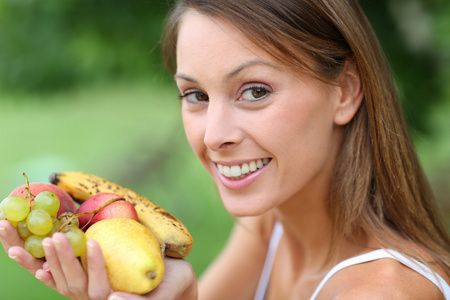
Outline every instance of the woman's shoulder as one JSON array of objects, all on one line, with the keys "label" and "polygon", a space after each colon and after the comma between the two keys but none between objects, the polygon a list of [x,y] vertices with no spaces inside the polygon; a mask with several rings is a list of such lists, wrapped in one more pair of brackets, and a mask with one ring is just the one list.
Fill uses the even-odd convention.
[{"label": "woman's shoulder", "polygon": [[444,299],[443,295],[435,284],[418,272],[408,267],[395,259],[389,258],[383,258],[371,261],[354,265],[350,267],[343,269],[330,278],[320,294],[325,299]]}]

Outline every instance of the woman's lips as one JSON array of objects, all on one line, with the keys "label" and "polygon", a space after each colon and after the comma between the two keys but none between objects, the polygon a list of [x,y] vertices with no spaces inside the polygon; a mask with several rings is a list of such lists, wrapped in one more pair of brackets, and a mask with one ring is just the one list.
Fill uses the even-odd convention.
[{"label": "woman's lips", "polygon": [[216,168],[219,174],[219,177],[222,183],[226,188],[234,190],[246,188],[248,186],[256,180],[265,168],[267,164],[271,161],[271,158],[265,158],[261,159],[254,160],[240,164],[228,165],[216,163]]}]

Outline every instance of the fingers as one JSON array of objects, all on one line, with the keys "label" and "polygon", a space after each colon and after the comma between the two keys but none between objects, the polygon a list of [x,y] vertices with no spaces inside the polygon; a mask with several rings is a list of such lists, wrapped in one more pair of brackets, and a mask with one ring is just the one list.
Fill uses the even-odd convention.
[{"label": "fingers", "polygon": [[61,294],[69,298],[82,300],[86,299],[106,299],[111,292],[111,290],[107,276],[103,255],[99,246],[95,241],[88,241],[88,266],[90,274],[89,280],[78,259],[75,255],[72,247],[68,239],[61,233],[56,233],[52,236],[44,239],[43,244],[46,262],[44,260],[36,259],[23,248],[24,242],[18,234],[16,229],[8,221],[0,220],[0,241],[3,247],[10,257],[34,275],[39,280],[49,287],[56,290]]},{"label": "fingers", "polygon": [[52,275],[50,271],[47,263],[45,263],[42,268],[43,269],[38,269],[35,274],[35,277],[47,286],[55,290],[57,290],[57,287]]},{"label": "fingers", "polygon": [[0,239],[5,251],[8,252],[9,248],[13,246],[16,246],[23,247],[24,241],[21,239],[16,230],[9,221],[5,220],[0,220]]},{"label": "fingers", "polygon": [[5,220],[0,220],[0,240],[3,246],[4,250],[8,253],[9,257],[19,263],[21,267],[27,270],[33,274],[42,267],[43,261],[36,259],[23,248],[24,242],[18,234],[16,229],[11,225],[11,223]]},{"label": "fingers", "polygon": [[[91,240],[88,243],[88,248],[87,258],[89,277],[85,272],[78,259],[74,253],[71,245],[67,238],[61,233],[55,233],[52,237],[44,239],[43,244],[47,261],[40,270],[36,271],[36,277],[48,286],[55,289],[62,295],[72,299],[98,299],[105,300],[111,292],[103,256],[100,248],[96,242]],[[51,272],[46,271],[48,268]]]},{"label": "fingers", "polygon": [[89,240],[87,244],[87,258],[89,290],[89,296],[93,299],[104,299],[110,294],[111,290],[108,279],[105,264],[104,258],[102,253],[100,247],[97,242],[93,240]]},{"label": "fingers", "polygon": [[24,248],[16,246],[14,246],[9,248],[8,253],[9,257],[15,261],[22,267],[34,275],[37,270],[42,268],[43,261],[35,258],[24,249]]},{"label": "fingers", "polygon": [[[67,238],[61,233],[55,233],[52,238],[47,238],[43,240],[43,245],[49,269],[51,270],[51,275],[54,281],[55,286],[58,292],[69,298],[84,299],[88,299],[87,294],[87,277],[82,268],[78,260],[75,256],[71,245]],[[37,275],[44,276],[44,284],[50,283],[51,286],[50,278],[40,271]]]}]

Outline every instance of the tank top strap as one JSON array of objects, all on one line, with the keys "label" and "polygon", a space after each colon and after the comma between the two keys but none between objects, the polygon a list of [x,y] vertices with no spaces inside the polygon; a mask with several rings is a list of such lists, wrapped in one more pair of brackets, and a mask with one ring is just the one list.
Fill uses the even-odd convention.
[{"label": "tank top strap", "polygon": [[254,298],[254,300],[263,300],[265,297],[270,278],[271,273],[274,260],[277,248],[282,235],[283,235],[283,229],[282,224],[277,221],[274,226],[271,236],[268,250],[263,268]]},{"label": "tank top strap", "polygon": [[389,249],[379,249],[371,252],[350,258],[339,263],[330,270],[320,283],[311,297],[310,300],[315,300],[315,299],[323,287],[331,277],[339,271],[347,267],[384,258],[391,258],[396,260],[422,275],[435,284],[441,291],[444,295],[446,299],[450,300],[450,286],[441,276],[420,262],[412,258],[406,256],[397,251]]}]

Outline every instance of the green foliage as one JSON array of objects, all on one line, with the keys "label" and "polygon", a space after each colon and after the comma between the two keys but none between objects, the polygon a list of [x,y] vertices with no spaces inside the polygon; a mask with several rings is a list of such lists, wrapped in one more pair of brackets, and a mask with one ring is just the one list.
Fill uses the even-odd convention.
[{"label": "green foliage", "polygon": [[[441,23],[448,22],[450,3],[445,1],[413,0],[385,0],[381,1],[360,1],[376,33],[385,52],[397,85],[407,121],[410,127],[414,132],[430,134],[427,117],[430,110],[448,100],[444,98],[444,85],[442,81],[443,70],[448,69],[449,64],[443,64],[444,57],[448,55],[449,48],[437,48],[441,41],[450,37],[450,26],[444,27]],[[447,11],[444,15],[441,11]]]},{"label": "green foliage", "polygon": [[[0,89],[5,90],[15,90],[33,92],[53,92],[96,82],[128,78],[132,79],[157,76],[168,79],[162,63],[159,41],[165,17],[172,1],[164,0],[151,1],[143,0],[124,1],[115,0],[1,0],[0,5]],[[361,5],[368,16],[380,40],[393,71],[401,97],[408,124],[415,132],[428,134],[427,115],[432,108],[443,103],[442,79],[449,68],[449,27],[450,2],[441,0],[383,0],[373,1],[361,0]]]},{"label": "green foliage", "polygon": [[5,89],[25,90],[33,92],[52,91],[78,86],[90,82],[125,77],[133,77],[158,73],[162,68],[158,44],[164,16],[168,8],[166,4],[152,1],[88,0],[3,0],[0,4],[0,88]]}]

